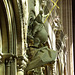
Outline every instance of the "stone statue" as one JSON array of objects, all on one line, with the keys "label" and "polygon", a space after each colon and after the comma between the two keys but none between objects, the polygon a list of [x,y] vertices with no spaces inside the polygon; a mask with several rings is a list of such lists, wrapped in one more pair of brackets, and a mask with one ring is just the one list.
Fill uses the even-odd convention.
[{"label": "stone statue", "polygon": [[32,25],[29,25],[29,29],[27,30],[29,30],[28,35],[28,53],[30,61],[28,64],[27,68],[26,69],[26,70],[30,70],[35,68],[40,67],[52,61],[54,61],[57,54],[57,52],[51,49],[49,49],[47,45],[45,45],[47,41],[48,37],[47,30],[46,32],[45,27],[42,21],[42,17],[41,14],[42,16],[42,11],[40,11],[40,12],[37,16],[33,21]]}]

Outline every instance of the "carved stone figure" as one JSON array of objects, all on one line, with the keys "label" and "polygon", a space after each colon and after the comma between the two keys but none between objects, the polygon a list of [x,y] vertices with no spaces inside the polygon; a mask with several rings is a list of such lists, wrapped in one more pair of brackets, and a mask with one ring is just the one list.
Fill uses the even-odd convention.
[{"label": "carved stone figure", "polygon": [[47,30],[46,32],[45,27],[42,21],[42,17],[41,14],[42,16],[42,11],[40,11],[40,12],[35,19],[34,19],[32,24],[28,26],[30,27],[29,28],[28,31],[29,29],[28,38],[28,47],[29,45],[28,51],[30,62],[29,62],[27,67],[26,70],[30,70],[35,68],[40,67],[46,64],[55,60],[57,53],[57,52],[51,49],[49,49],[47,45],[44,44],[47,42],[48,37]]}]

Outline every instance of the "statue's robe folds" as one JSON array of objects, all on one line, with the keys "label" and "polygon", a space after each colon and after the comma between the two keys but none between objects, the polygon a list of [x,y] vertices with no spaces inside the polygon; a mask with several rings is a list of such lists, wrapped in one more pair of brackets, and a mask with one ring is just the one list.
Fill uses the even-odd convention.
[{"label": "statue's robe folds", "polygon": [[57,55],[57,51],[55,51],[51,49],[50,49],[46,46],[47,47],[43,47],[35,50],[35,55],[32,56],[34,56],[30,62],[29,63],[26,69],[26,70],[30,70],[38,67],[44,66],[44,65],[49,63],[53,61],[55,61],[55,59]]}]

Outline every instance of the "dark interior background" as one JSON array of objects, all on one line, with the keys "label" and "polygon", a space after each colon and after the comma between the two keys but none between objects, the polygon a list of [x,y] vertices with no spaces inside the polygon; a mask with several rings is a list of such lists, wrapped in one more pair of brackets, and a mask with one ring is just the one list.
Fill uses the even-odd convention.
[{"label": "dark interior background", "polygon": [[[72,10],[73,22],[73,42],[74,54],[74,65],[75,63],[75,0],[72,0]],[[75,75],[75,71],[74,74]],[[75,66],[74,67],[75,69]]]}]

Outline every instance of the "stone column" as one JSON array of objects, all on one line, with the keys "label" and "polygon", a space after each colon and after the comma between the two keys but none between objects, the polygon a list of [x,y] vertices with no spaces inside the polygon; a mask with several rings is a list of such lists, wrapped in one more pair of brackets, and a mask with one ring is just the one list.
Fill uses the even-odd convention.
[{"label": "stone column", "polygon": [[21,68],[22,69],[18,69],[17,75],[24,75],[24,70]]},{"label": "stone column", "polygon": [[0,55],[0,75],[5,75],[5,65],[2,61],[1,59],[2,57]]}]

